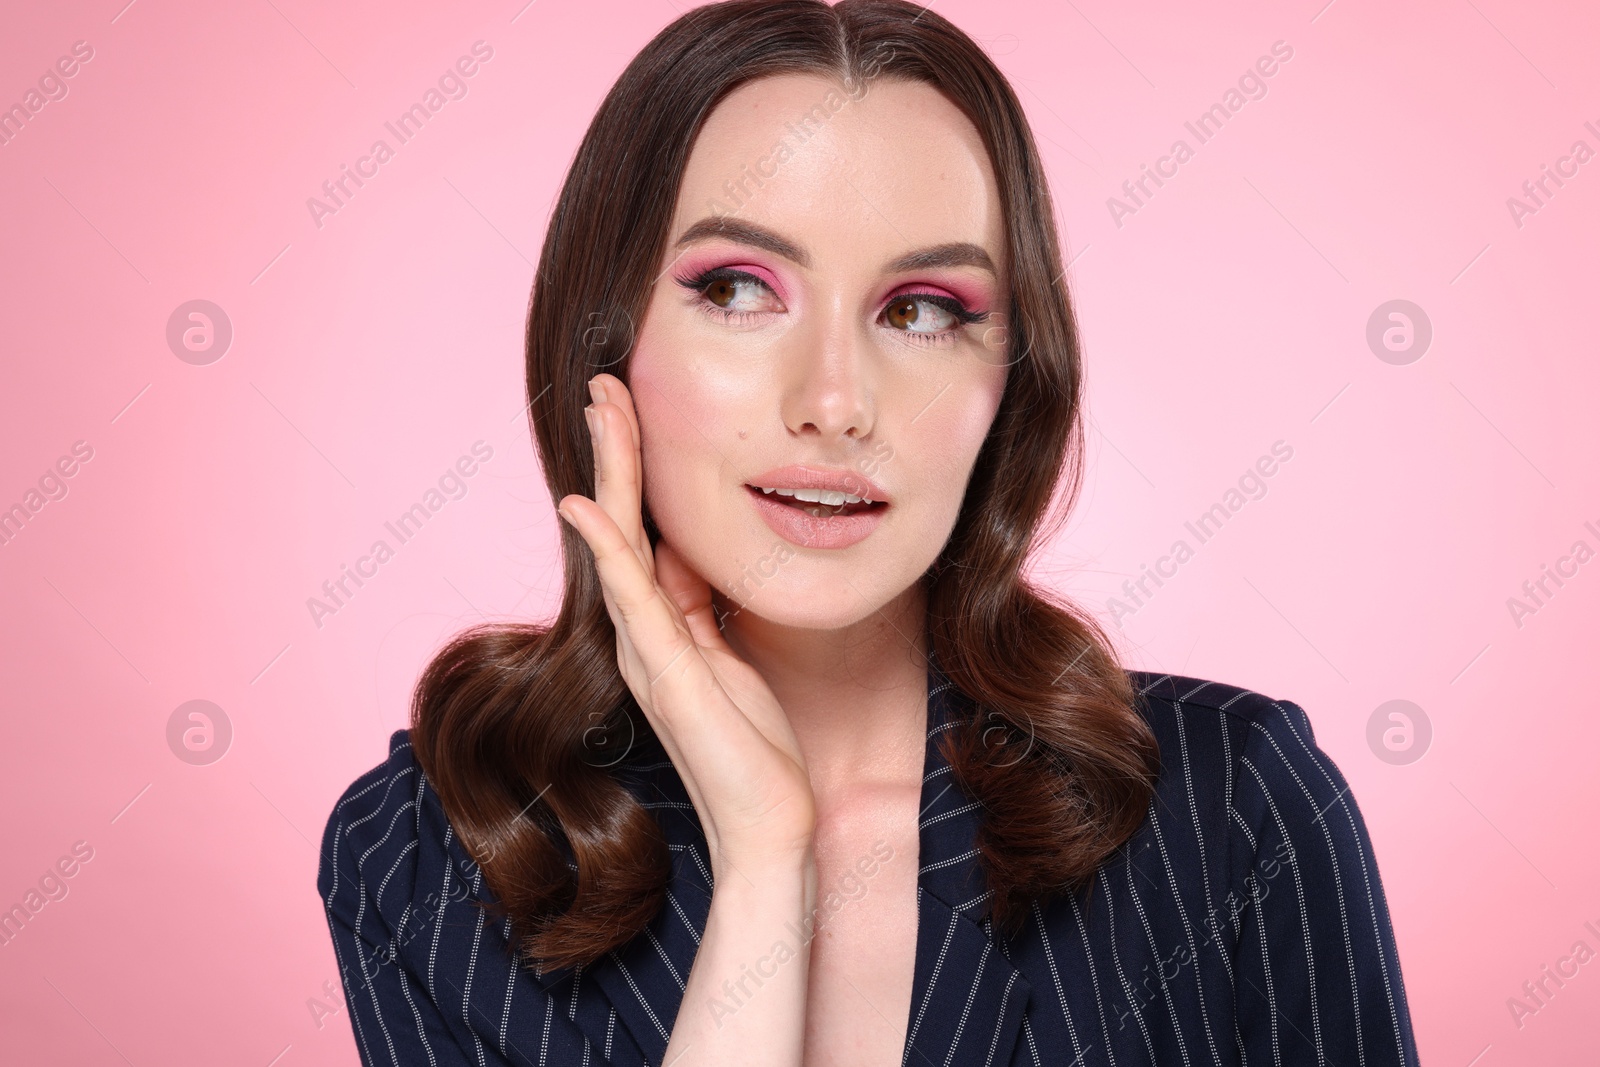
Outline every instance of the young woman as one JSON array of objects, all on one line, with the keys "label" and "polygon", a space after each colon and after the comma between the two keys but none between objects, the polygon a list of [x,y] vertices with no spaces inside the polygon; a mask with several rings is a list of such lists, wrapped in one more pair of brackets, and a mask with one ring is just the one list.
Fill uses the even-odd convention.
[{"label": "young woman", "polygon": [[628,67],[589,126],[549,225],[529,313],[526,374],[533,433],[564,522],[565,596],[553,623],[481,627],[458,638],[430,665],[387,761],[351,786],[328,821],[320,881],[362,1061],[379,1064],[1411,1064],[1417,1061],[1400,968],[1373,849],[1355,801],[1297,705],[1214,682],[1124,671],[1092,619],[1022,580],[1025,556],[1074,498],[1081,459],[1079,349],[1044,174],[1018,99],[982,50],[935,12],[896,0],[735,0],[690,11],[660,33]]}]

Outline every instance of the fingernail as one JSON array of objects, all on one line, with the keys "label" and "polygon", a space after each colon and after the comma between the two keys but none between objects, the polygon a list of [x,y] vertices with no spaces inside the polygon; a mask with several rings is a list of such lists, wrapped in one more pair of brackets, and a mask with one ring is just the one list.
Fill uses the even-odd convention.
[{"label": "fingernail", "polygon": [[603,384],[599,383],[596,379],[591,379],[588,383],[588,387],[593,401],[596,403],[602,403],[606,401],[606,392]]},{"label": "fingernail", "polygon": [[575,526],[575,522],[570,512],[563,506],[558,506],[557,510],[559,515],[570,524]]},{"label": "fingernail", "polygon": [[593,442],[599,445],[603,434],[603,423],[594,407],[585,407],[584,411]]}]

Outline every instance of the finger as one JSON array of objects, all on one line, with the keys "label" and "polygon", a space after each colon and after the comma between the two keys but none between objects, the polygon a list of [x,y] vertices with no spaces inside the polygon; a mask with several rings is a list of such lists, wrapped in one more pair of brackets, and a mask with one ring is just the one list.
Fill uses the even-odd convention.
[{"label": "finger", "polygon": [[655,550],[657,583],[676,605],[683,616],[696,643],[704,648],[717,648],[732,652],[717,622],[713,608],[710,584],[689,566],[676,551],[664,540],[658,540]]},{"label": "finger", "polygon": [[598,503],[577,493],[563,498],[558,508],[590,546],[603,587],[609,591],[615,610],[613,621],[621,620],[618,629],[625,631],[652,687],[667,669],[693,652],[694,643],[686,625],[680,619],[671,601],[664,595],[610,515]]},{"label": "finger", "polygon": [[[608,401],[591,403],[586,411],[591,423],[591,434],[595,463],[595,500],[611,517],[648,570],[653,573],[653,562],[649,557],[649,544],[642,526],[641,509],[642,486],[639,453],[633,442],[632,430],[625,413],[616,405]],[[608,398],[616,386],[607,391]]]},{"label": "finger", "polygon": [[641,438],[636,413],[629,388],[617,377],[608,373],[600,373],[593,379],[603,391],[603,402],[616,404],[623,412],[629,424],[631,440],[636,451],[639,447]]}]

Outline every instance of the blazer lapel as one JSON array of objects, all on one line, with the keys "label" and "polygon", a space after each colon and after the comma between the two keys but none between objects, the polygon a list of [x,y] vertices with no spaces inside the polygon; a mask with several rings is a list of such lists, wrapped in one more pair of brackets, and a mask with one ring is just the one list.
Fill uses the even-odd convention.
[{"label": "blazer lapel", "polygon": [[[972,1067],[1010,1064],[1032,987],[1008,959],[1001,941],[991,936],[992,925],[976,918],[988,896],[974,842],[981,818],[977,805],[958,786],[938,745],[944,733],[975,715],[971,702],[951,684],[930,657],[927,737],[919,821],[918,922],[912,1000],[902,1067]],[[600,987],[622,1027],[613,1029],[609,1011],[576,1009],[575,1020],[598,1050],[611,1043],[614,1061],[661,1065],[709,912],[713,886],[706,843],[696,812],[674,768],[656,743],[632,769],[630,787],[659,818],[673,858],[667,903],[641,936],[580,972],[570,968],[535,975],[547,991],[568,977]],[[624,1030],[631,1046],[624,1054],[616,1030]]]},{"label": "blazer lapel", "polygon": [[968,721],[976,713],[971,701],[956,689],[930,658],[928,732],[919,821],[919,918],[911,1013],[902,1063],[908,1067],[1010,1064],[1032,987],[1006,956],[1000,940],[991,936],[992,924],[975,918],[989,897],[974,842],[982,819],[979,807],[957,784],[939,745],[944,734]]}]

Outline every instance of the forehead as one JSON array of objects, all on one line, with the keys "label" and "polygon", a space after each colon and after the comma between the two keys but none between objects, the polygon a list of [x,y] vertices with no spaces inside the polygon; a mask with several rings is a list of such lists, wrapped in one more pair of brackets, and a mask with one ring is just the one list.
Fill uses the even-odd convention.
[{"label": "forehead", "polygon": [[840,83],[817,75],[785,75],[758,79],[731,92],[709,115],[692,149],[676,207],[673,238],[704,215],[732,213],[782,233],[816,254],[869,255],[876,262],[882,250],[968,240],[988,248],[998,265],[1003,257],[1004,222],[992,168],[977,130],[955,105],[927,83],[880,78],[851,96]]}]

